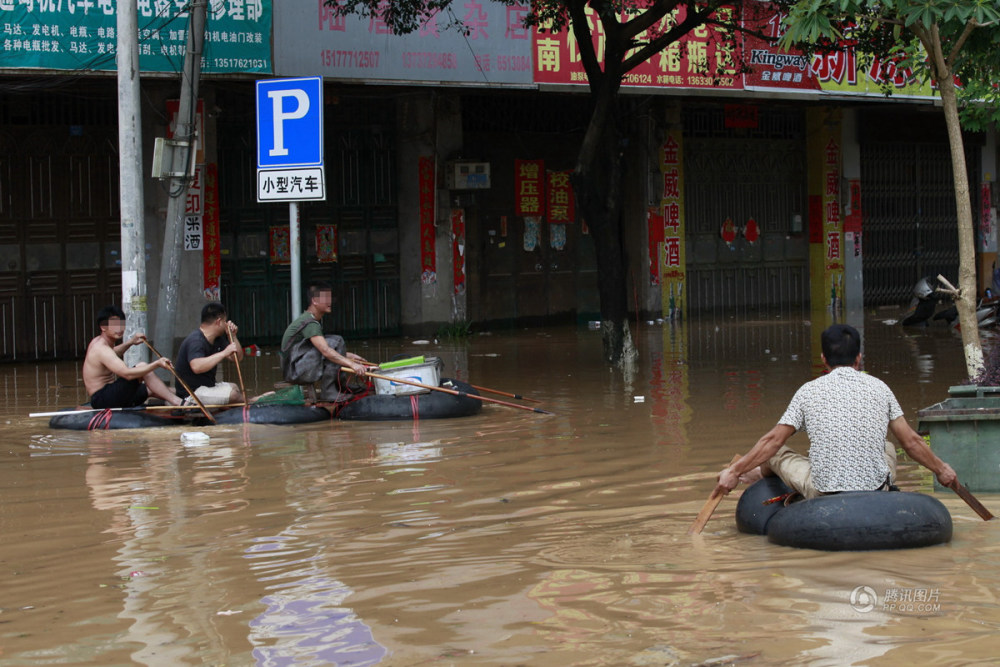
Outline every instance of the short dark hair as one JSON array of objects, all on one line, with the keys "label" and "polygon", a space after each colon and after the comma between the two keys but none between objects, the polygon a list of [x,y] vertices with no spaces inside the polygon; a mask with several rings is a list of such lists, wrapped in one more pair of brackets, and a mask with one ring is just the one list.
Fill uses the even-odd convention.
[{"label": "short dark hair", "polygon": [[859,333],[854,327],[844,324],[834,324],[821,333],[821,343],[822,351],[828,365],[832,367],[845,366],[852,366],[861,352],[861,337]]},{"label": "short dark hair", "polygon": [[207,324],[213,322],[220,317],[226,317],[227,312],[222,303],[213,301],[206,304],[201,311],[201,324]]},{"label": "short dark hair", "polygon": [[328,283],[324,281],[316,281],[309,284],[307,291],[307,299],[311,302],[314,298],[318,297],[321,292],[332,292],[332,286]]},{"label": "short dark hair", "polygon": [[97,314],[96,319],[98,327],[106,325],[112,317],[117,317],[120,319],[126,319],[126,315],[121,308],[115,305],[109,305],[101,309]]}]

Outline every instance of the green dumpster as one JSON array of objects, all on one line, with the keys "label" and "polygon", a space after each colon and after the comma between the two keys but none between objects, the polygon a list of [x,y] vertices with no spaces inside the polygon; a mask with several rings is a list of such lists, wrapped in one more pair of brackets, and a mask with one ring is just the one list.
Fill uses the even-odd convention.
[{"label": "green dumpster", "polygon": [[[971,392],[971,397],[953,397],[918,412],[918,432],[929,434],[931,447],[936,455],[951,465],[958,475],[959,480],[972,492],[1000,492],[1000,395],[985,395],[981,392]],[[944,490],[935,479],[935,490]]]}]

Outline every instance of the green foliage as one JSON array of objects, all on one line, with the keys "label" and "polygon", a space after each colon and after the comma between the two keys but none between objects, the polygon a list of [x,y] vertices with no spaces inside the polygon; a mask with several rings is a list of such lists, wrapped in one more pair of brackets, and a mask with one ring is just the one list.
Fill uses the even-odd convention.
[{"label": "green foliage", "polygon": [[1000,1],[990,0],[797,0],[784,21],[785,32],[781,39],[781,46],[812,51],[836,47],[842,42],[851,44],[860,57],[892,58],[900,67],[911,68],[919,79],[935,81],[940,78],[928,54],[928,45],[937,34],[948,73],[940,75],[956,78],[961,84],[957,91],[964,129],[982,130],[992,123],[1000,122],[1000,96],[993,82],[1000,81]]},{"label": "green foliage", "polygon": [[468,321],[456,321],[441,326],[435,334],[437,338],[448,339],[458,339],[467,338],[472,335],[472,324]]}]

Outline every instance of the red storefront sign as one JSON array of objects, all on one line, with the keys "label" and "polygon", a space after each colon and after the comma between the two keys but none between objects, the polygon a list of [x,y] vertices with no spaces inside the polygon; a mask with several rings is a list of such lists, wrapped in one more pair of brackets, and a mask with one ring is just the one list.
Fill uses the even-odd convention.
[{"label": "red storefront sign", "polygon": [[515,214],[526,217],[543,215],[544,189],[544,160],[515,160]]},{"label": "red storefront sign", "polygon": [[561,224],[575,222],[575,204],[569,171],[549,171],[548,176],[547,199],[547,219],[550,224]]}]

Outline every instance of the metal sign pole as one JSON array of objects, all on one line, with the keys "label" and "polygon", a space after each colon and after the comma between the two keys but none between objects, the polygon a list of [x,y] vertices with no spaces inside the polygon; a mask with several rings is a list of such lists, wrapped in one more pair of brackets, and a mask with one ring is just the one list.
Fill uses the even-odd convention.
[{"label": "metal sign pole", "polygon": [[291,201],[289,205],[289,233],[290,255],[291,291],[291,317],[296,319],[302,312],[301,297],[302,293],[301,284],[301,253],[299,207],[297,201]]}]

